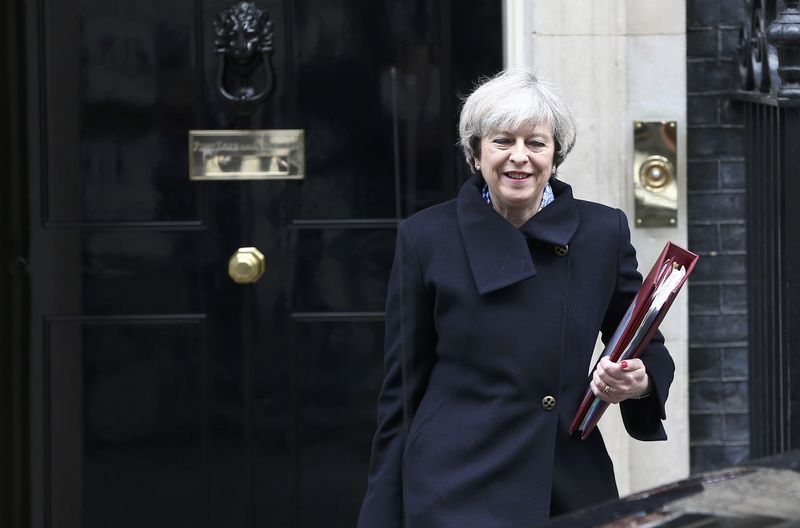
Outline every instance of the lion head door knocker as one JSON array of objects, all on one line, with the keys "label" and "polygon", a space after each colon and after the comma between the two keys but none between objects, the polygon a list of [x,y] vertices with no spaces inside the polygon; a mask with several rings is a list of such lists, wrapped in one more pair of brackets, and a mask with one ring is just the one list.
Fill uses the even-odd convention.
[{"label": "lion head door knocker", "polygon": [[260,9],[252,2],[239,2],[219,13],[214,21],[215,41],[215,53],[219,56],[218,63],[217,88],[223,98],[234,104],[237,113],[242,117],[250,115],[258,104],[270,97],[275,87],[274,71],[271,59],[273,48],[272,22],[269,17],[268,11]]}]

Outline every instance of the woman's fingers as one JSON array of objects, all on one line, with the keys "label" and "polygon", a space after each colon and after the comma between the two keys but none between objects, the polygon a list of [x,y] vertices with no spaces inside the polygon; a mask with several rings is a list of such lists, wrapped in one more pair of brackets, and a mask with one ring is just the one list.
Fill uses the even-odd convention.
[{"label": "woman's fingers", "polygon": [[644,365],[641,359],[635,358],[634,359],[630,359],[619,362],[620,368],[622,371],[629,372],[634,372],[638,370],[644,369]]},{"label": "woman's fingers", "polygon": [[639,359],[629,359],[616,363],[603,356],[593,374],[590,386],[594,394],[603,400],[614,404],[637,395],[643,390],[642,383],[646,388],[646,372],[643,362]]}]

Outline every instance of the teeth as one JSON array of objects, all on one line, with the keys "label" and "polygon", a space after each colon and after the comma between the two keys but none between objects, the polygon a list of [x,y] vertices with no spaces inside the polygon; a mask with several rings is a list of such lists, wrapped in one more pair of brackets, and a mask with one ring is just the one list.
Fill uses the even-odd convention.
[{"label": "teeth", "polygon": [[524,179],[529,175],[522,173],[507,173],[508,176],[513,179]]}]

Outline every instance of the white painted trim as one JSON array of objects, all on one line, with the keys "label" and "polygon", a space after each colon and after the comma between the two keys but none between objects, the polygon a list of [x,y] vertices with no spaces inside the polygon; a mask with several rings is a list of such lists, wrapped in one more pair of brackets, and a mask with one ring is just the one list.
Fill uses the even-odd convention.
[{"label": "white painted trim", "polygon": [[525,28],[531,26],[525,23],[528,12],[526,7],[529,3],[528,0],[503,0],[502,4],[503,26],[503,60],[505,68],[516,67],[528,67],[527,40],[528,36]]}]

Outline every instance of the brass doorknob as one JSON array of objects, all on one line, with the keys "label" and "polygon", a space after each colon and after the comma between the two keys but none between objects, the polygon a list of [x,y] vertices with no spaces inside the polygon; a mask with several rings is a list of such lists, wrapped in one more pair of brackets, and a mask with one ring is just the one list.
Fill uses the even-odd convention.
[{"label": "brass doorknob", "polygon": [[257,282],[263,274],[265,269],[265,259],[263,254],[255,247],[242,247],[237,250],[229,260],[228,272],[233,281],[239,284],[248,284]]}]

